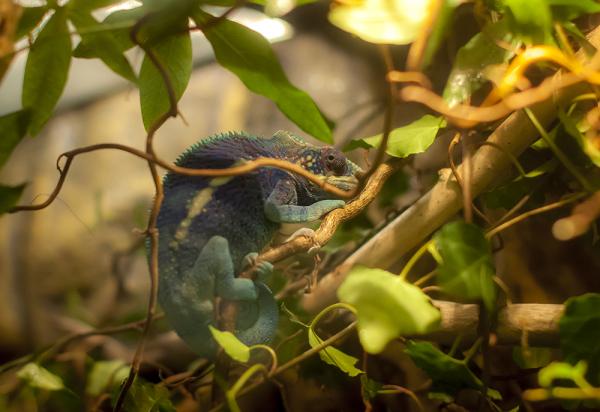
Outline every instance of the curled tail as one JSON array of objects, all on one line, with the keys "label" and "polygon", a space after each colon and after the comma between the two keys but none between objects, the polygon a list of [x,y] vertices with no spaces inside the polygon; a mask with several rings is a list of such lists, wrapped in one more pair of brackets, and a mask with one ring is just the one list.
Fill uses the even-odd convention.
[{"label": "curled tail", "polygon": [[[168,287],[160,289],[159,299],[169,323],[194,352],[200,356],[212,359],[216,356],[218,347],[208,327],[210,325],[216,326],[214,320],[214,305],[212,300],[191,303],[185,296]],[[245,345],[266,344],[270,342],[276,331],[278,320],[278,309],[277,304],[269,288],[261,282],[255,282],[258,294],[257,300],[236,301],[238,305],[235,334]]]},{"label": "curled tail", "polygon": [[258,297],[256,301],[239,301],[237,319],[237,326],[235,334],[241,341],[248,345],[260,344],[266,344],[270,342],[274,336],[277,328],[279,315],[277,303],[270,289],[263,282],[255,282],[258,293]]}]

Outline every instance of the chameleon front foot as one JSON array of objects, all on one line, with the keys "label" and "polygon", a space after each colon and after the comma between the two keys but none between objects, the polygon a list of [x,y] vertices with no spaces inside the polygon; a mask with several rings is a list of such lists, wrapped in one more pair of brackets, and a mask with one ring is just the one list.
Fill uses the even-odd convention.
[{"label": "chameleon front foot", "polygon": [[265,281],[273,272],[273,263],[266,261],[258,260],[258,253],[254,252],[249,253],[243,258],[242,265],[243,271],[251,268],[255,268],[254,270],[257,276],[258,280]]}]

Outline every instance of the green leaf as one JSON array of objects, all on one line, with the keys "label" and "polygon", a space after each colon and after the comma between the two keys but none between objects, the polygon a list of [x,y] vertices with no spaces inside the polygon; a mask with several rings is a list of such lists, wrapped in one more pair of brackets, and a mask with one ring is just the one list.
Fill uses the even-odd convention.
[{"label": "green leaf", "polygon": [[18,201],[25,187],[25,184],[21,185],[15,186],[10,186],[0,185],[0,215],[8,212]]},{"label": "green leaf", "polygon": [[345,152],[351,151],[357,149],[371,149],[372,147],[371,145],[367,143],[362,139],[358,139],[354,140],[351,140],[344,146],[342,150]]},{"label": "green leaf", "polygon": [[377,392],[383,388],[382,384],[369,378],[366,374],[360,375],[361,389],[363,399],[372,399],[379,394]]},{"label": "green leaf", "polygon": [[[579,128],[586,124],[586,122],[580,122],[579,126],[572,117],[566,114],[562,109],[558,112],[562,127],[568,135],[572,136],[579,145],[582,150],[592,162],[596,166],[600,167],[600,140],[596,137],[591,138],[583,134],[581,129]],[[578,161],[577,163],[582,163]]]},{"label": "green leaf", "polygon": [[396,198],[405,193],[410,189],[409,175],[403,170],[399,169],[390,176],[384,183],[378,195],[379,207],[388,207],[393,205]]},{"label": "green leaf", "polygon": [[384,270],[368,268],[363,266],[356,266],[351,271],[337,291],[339,300],[355,307],[357,311],[359,341],[368,353],[380,353],[390,341],[400,336],[428,333],[438,328],[441,318],[439,310],[432,305],[428,297],[419,288]]},{"label": "green leaf", "polygon": [[38,7],[24,7],[20,18],[18,24],[15,34],[15,40],[18,40],[30,33],[42,20],[42,19],[49,9],[45,6]]},{"label": "green leaf", "polygon": [[544,367],[549,364],[552,358],[552,350],[548,348],[534,347],[514,347],[512,353],[513,361],[522,369],[528,369]]},{"label": "green leaf", "polygon": [[189,19],[194,11],[199,8],[200,0],[157,0],[153,1],[144,1],[142,6],[144,11],[144,23],[140,28],[137,37],[139,41],[147,46],[152,46],[165,38],[189,31]]},{"label": "green leaf", "polygon": [[520,175],[513,180],[489,191],[481,194],[481,198],[486,207],[494,209],[502,208],[509,209],[516,205],[524,196],[533,194],[536,189],[540,187],[541,183],[545,180],[547,175],[555,170],[560,163],[556,158],[552,158],[541,165],[523,175]]},{"label": "green leaf", "polygon": [[536,189],[540,187],[541,183],[545,180],[547,175],[555,170],[560,163],[555,157],[546,162],[522,176],[520,175],[512,181],[481,194],[481,198],[486,207],[494,209],[502,208],[509,209],[516,205],[524,196],[533,194]]},{"label": "green leaf", "polygon": [[109,360],[107,361],[98,361],[94,363],[90,372],[87,378],[85,393],[91,396],[98,396],[104,392],[109,391],[116,386],[120,385],[122,381],[126,379],[129,373],[129,367],[122,360]]},{"label": "green leaf", "polygon": [[177,412],[169,398],[169,392],[166,387],[158,384],[153,384],[137,377],[126,396],[123,409],[124,411],[147,412]]},{"label": "green leaf", "polygon": [[568,21],[585,14],[591,14],[600,12],[600,3],[594,0],[546,0],[552,9],[553,16],[559,20]]},{"label": "green leaf", "polygon": [[590,378],[595,385],[600,384],[600,348],[598,344],[600,341],[600,294],[589,293],[581,296],[571,298],[566,301],[564,312],[559,322],[560,345],[565,359],[569,362],[574,363],[580,360],[584,360],[588,361],[590,372]]},{"label": "green leaf", "polygon": [[[271,99],[286,116],[303,130],[311,135],[324,142],[329,143],[333,142],[331,129],[326,119],[310,96],[290,83],[268,41],[258,33],[242,25],[225,19],[218,24],[206,29],[204,33],[214,49],[215,55],[219,64],[239,77],[249,90]],[[193,18],[198,26],[205,24],[212,16],[198,9],[194,14]]]},{"label": "green leaf", "polygon": [[[117,10],[109,15],[97,26],[97,30],[111,33],[112,39],[116,42],[119,52],[124,52],[135,46],[131,40],[130,35],[131,29],[138,20],[144,15],[145,11],[144,7],[139,7],[131,9]],[[92,45],[83,41],[78,44],[73,53],[74,57],[85,58],[91,58],[100,57],[100,51]]]},{"label": "green leaf", "polygon": [[93,16],[86,12],[74,12],[69,15],[71,21],[75,26],[81,36],[81,42],[85,44],[96,51],[97,56],[112,70],[119,75],[132,82],[137,82],[136,76],[129,62],[120,49],[119,44],[110,31],[104,31],[101,23],[97,22]]},{"label": "green leaf", "polygon": [[493,279],[494,270],[490,246],[484,235],[483,231],[477,226],[460,221],[445,224],[434,236],[435,245],[441,257],[438,268],[438,281],[443,291],[453,296],[469,300],[482,300],[488,311],[494,311],[496,296],[496,289]]},{"label": "green leaf", "polygon": [[378,0],[365,0],[354,2],[340,2],[334,3],[328,17],[332,24],[369,42],[381,44],[395,44],[404,45],[413,42],[421,31],[421,27],[426,21],[431,3],[427,0],[396,0],[392,1]]},{"label": "green leaf", "polygon": [[[358,362],[358,359],[343,352],[333,346],[329,346],[319,352],[321,359],[326,363],[337,367],[342,371],[352,377],[365,372],[353,366]],[[323,342],[314,331],[311,327],[308,330],[308,340],[311,347],[313,348],[319,345]]]},{"label": "green leaf", "polygon": [[27,110],[20,110],[0,117],[0,166],[1,168],[9,157],[11,153],[16,146],[26,134],[30,117],[30,112]]},{"label": "green leaf", "polygon": [[122,2],[124,0],[69,0],[68,7],[73,10],[80,11],[89,11],[105,7],[110,6],[114,4]]},{"label": "green leaf", "polygon": [[[451,357],[441,351],[428,342],[422,342],[408,341],[405,351],[417,366],[426,372],[433,381],[432,391],[451,394],[455,394],[459,390],[463,388],[469,388],[478,390],[482,390],[484,386],[483,382],[475,375],[471,371],[463,361]],[[488,388],[487,395],[493,399],[502,399],[498,391]]]},{"label": "green leaf", "polygon": [[574,365],[563,362],[553,362],[538,372],[538,380],[541,387],[551,387],[554,380],[563,379],[570,380],[576,384],[589,387],[589,385],[585,379],[585,375],[587,371],[587,365],[583,360]]},{"label": "green leaf", "polygon": [[50,391],[55,391],[65,389],[62,379],[41,366],[35,363],[30,362],[25,365],[17,372],[17,376],[28,384],[29,386]]},{"label": "green leaf", "polygon": [[247,362],[250,358],[250,348],[239,340],[235,335],[228,331],[220,331],[209,324],[209,329],[216,342],[220,345],[229,356],[235,360],[241,362]]},{"label": "green leaf", "polygon": [[36,135],[51,116],[54,108],[63,91],[68,75],[71,58],[71,40],[68,28],[65,9],[59,7],[45,25],[31,47],[28,56],[24,76],[22,96],[22,103],[24,108],[31,109],[31,119],[29,127],[29,131],[32,135]]},{"label": "green leaf", "polygon": [[[446,127],[446,122],[444,118],[430,115],[424,115],[424,116],[405,126],[395,129],[390,132],[386,153],[395,157],[403,158],[413,154],[424,152],[433,142],[440,128]],[[378,148],[384,135],[380,134],[375,136],[369,137],[361,140],[367,145]]]},{"label": "green leaf", "polygon": [[516,47],[518,43],[509,29],[506,20],[501,21],[485,26],[483,30],[474,36],[457,52],[455,62],[446,84],[443,94],[445,100],[451,107],[464,102],[487,82],[486,70],[489,66],[505,63],[515,54],[509,50],[498,46],[498,42],[504,42]]},{"label": "green leaf", "polygon": [[530,194],[538,186],[539,178],[532,178],[530,179],[519,176],[514,180],[506,184],[493,189],[493,190],[481,194],[481,198],[486,207],[493,209],[497,209],[501,208],[505,209],[509,209],[516,205],[525,195]]},{"label": "green leaf", "polygon": [[423,62],[423,67],[429,67],[434,55],[439,48],[449,29],[450,29],[455,9],[464,2],[461,0],[443,0],[441,6],[438,16],[428,40],[424,53]]},{"label": "green leaf", "polygon": [[[167,73],[178,101],[183,94],[191,76],[192,64],[192,52],[191,41],[189,32],[177,35],[172,35],[155,44],[150,48]],[[169,111],[170,105],[167,88],[159,71],[148,56],[144,56],[139,78],[140,98],[143,121],[147,131],[157,119]]]},{"label": "green leaf", "polygon": [[513,30],[517,31],[526,40],[533,43],[552,43],[552,14],[547,0],[503,0],[509,11],[513,20]]}]

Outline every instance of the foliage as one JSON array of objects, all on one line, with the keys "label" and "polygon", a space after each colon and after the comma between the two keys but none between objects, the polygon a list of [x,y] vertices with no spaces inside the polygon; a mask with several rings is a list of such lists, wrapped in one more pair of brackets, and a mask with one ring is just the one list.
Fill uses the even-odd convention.
[{"label": "foliage", "polygon": [[[355,366],[358,361],[358,359],[345,353],[334,347],[329,346],[319,352],[321,359],[326,363],[330,365],[335,366],[352,377],[364,373],[364,372]],[[308,333],[308,341],[310,346],[314,348],[322,344],[323,340],[316,334],[313,328],[309,328]]]},{"label": "foliage", "polygon": [[600,349],[597,343],[600,336],[600,294],[587,294],[569,299],[565,304],[565,311],[559,322],[560,332],[560,338],[561,348],[566,360],[573,363],[578,361],[585,360],[589,363],[590,369],[590,380],[598,386],[600,383]]},{"label": "foliage", "polygon": [[490,312],[495,306],[496,290],[493,280],[494,269],[492,262],[491,249],[481,229],[471,224],[458,221],[444,225],[434,236],[435,245],[437,252],[433,254],[438,257],[438,280],[441,287],[445,292],[452,296],[468,300],[481,300]]},{"label": "foliage", "polygon": [[[223,66],[238,76],[248,89],[260,94],[274,101],[283,113],[305,131],[322,141],[329,143],[333,142],[330,126],[316,105],[308,95],[291,84],[282,69],[268,43],[261,35],[235,22],[223,21],[222,23],[209,29],[204,33],[214,49],[217,61]],[[206,24],[212,16],[199,10],[192,16],[198,25]]]},{"label": "foliage", "polygon": [[[436,393],[444,393],[452,396],[461,388],[470,388],[484,390],[484,384],[467,366],[468,359],[463,360],[459,360],[445,354],[428,342],[419,342],[409,341],[405,350],[418,367],[424,370],[433,381],[432,391]],[[494,399],[501,399],[500,395],[495,389],[487,388],[487,395]]]},{"label": "foliage", "polygon": [[[191,75],[192,65],[192,47],[189,33],[171,35],[152,45],[148,50],[160,63],[165,70],[171,83],[175,99],[179,100],[185,90]],[[167,113],[170,106],[170,96],[161,74],[157,67],[147,53],[142,64],[139,77],[140,93],[140,103],[144,125],[147,130],[163,115]]]},{"label": "foliage", "polygon": [[241,342],[235,335],[230,332],[226,331],[221,331],[217,329],[212,326],[208,326],[213,336],[216,341],[225,351],[229,356],[237,361],[242,362],[247,362],[250,357],[250,348],[246,345]]},{"label": "foliage", "polygon": [[[392,156],[402,158],[415,154],[424,152],[433,142],[440,128],[444,128],[446,124],[443,118],[426,115],[408,125],[390,131],[386,153]],[[358,147],[371,148],[369,147],[378,148],[384,135],[380,134],[375,136],[369,137],[351,142],[344,150],[351,150]]]},{"label": "foliage", "polygon": [[136,378],[130,390],[127,395],[125,402],[124,410],[129,411],[152,412],[175,412],[176,410],[169,398],[169,391],[163,386],[155,385],[140,378]]},{"label": "foliage", "polygon": [[498,42],[505,42],[516,48],[518,44],[513,33],[509,30],[506,19],[488,24],[462,47],[457,52],[456,59],[447,81],[444,91],[444,97],[450,106],[467,101],[474,93],[489,81],[492,74],[489,69],[506,62],[515,54],[508,48],[499,46]]},{"label": "foliage", "polygon": [[65,389],[63,381],[60,377],[52,373],[45,368],[35,363],[29,363],[25,364],[17,373],[16,375],[32,387],[52,391]]},{"label": "foliage", "polygon": [[433,331],[438,327],[440,320],[440,313],[429,301],[428,297],[417,287],[412,285],[401,278],[383,270],[355,266],[338,290],[339,300],[355,306],[357,313],[359,338],[366,351],[375,354],[380,353],[391,340],[401,336],[423,334]]},{"label": "foliage", "polygon": [[421,26],[426,22],[429,0],[398,0],[394,2],[389,2],[378,0],[367,0],[362,2],[350,3],[341,3],[336,5],[329,14],[329,19],[331,23],[370,42],[386,44],[408,44],[414,41]]}]

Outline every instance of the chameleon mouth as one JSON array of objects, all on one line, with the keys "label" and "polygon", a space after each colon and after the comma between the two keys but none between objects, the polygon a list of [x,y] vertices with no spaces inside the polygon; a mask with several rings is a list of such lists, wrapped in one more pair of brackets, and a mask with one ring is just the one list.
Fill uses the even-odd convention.
[{"label": "chameleon mouth", "polygon": [[325,182],[333,185],[342,190],[346,191],[350,191],[355,189],[358,185],[359,181],[357,177],[353,176],[329,176],[325,178]]}]

